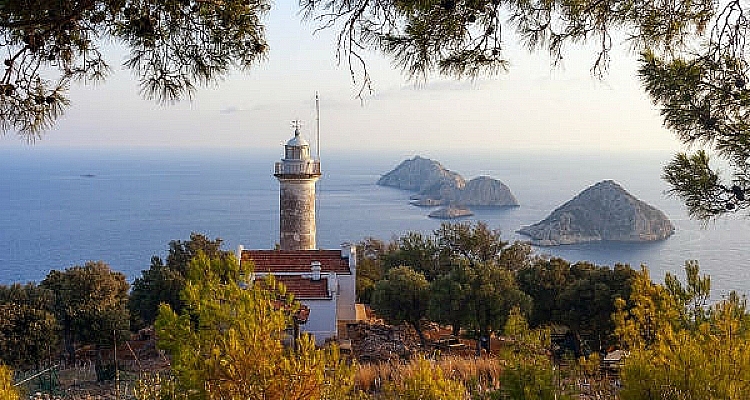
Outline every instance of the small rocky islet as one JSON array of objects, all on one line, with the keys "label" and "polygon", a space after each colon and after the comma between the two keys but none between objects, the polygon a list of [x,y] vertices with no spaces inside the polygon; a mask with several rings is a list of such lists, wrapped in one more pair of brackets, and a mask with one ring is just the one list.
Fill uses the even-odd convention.
[{"label": "small rocky islet", "polygon": [[535,224],[521,228],[518,232],[530,237],[534,245],[549,246],[604,241],[633,242],[642,242],[664,240],[673,234],[675,229],[668,217],[661,211],[636,198],[615,182],[611,180],[605,180],[586,189],[551,213],[547,218]]},{"label": "small rocky islet", "polygon": [[453,219],[471,216],[475,214],[469,209],[464,207],[449,205],[451,206],[443,207],[432,212],[428,215],[430,218],[441,219]]},{"label": "small rocky islet", "polygon": [[431,218],[449,219],[457,218],[474,215],[468,207],[499,207],[518,206],[518,201],[507,186],[500,181],[486,176],[477,177],[467,182],[461,175],[445,168],[439,162],[426,158],[415,156],[400,163],[396,168],[382,176],[377,183],[378,185],[418,192],[410,198],[413,205],[426,207],[445,206],[429,214]]}]

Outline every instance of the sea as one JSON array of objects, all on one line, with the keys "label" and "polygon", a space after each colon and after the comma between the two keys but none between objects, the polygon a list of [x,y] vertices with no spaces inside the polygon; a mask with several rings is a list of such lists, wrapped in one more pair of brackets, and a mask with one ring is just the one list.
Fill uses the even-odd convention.
[{"label": "sea", "polygon": [[[132,281],[148,268],[153,255],[165,258],[170,240],[188,240],[192,231],[223,240],[225,250],[234,250],[239,244],[247,248],[270,249],[278,242],[278,183],[272,175],[273,163],[281,158],[281,150],[225,149],[220,150],[86,149],[58,149],[23,145],[0,148],[0,284],[39,282],[52,270],[60,270],[92,260],[102,260]],[[750,221],[746,215],[731,215],[705,224],[689,218],[680,200],[667,194],[668,187],[660,177],[671,153],[654,151],[625,153],[480,149],[434,152],[382,152],[332,151],[320,155],[323,174],[317,186],[317,236],[319,248],[338,248],[342,243],[358,241],[370,237],[388,241],[415,230],[430,235],[443,221],[427,218],[431,209],[409,205],[410,192],[376,185],[378,178],[415,154],[431,158],[468,179],[485,174],[506,183],[520,202],[520,207],[475,209],[475,216],[458,221],[482,221],[501,232],[504,241],[529,240],[516,232],[520,227],[536,223],[587,187],[606,179],[613,179],[636,197],[664,211],[676,227],[675,235],[665,240],[647,243],[597,243],[534,248],[536,254],[611,266],[617,263],[648,267],[653,280],[662,282],[667,271],[683,277],[685,260],[698,260],[702,273],[711,275],[712,299],[720,299],[733,290],[745,295],[750,294]]]}]

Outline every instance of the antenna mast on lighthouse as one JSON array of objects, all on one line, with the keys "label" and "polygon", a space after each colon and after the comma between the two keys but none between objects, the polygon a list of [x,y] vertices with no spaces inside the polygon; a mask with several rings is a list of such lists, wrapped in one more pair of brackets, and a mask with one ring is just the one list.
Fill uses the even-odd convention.
[{"label": "antenna mast on lighthouse", "polygon": [[319,98],[317,90],[315,94],[316,114],[316,149],[317,159],[320,160],[320,115]]}]

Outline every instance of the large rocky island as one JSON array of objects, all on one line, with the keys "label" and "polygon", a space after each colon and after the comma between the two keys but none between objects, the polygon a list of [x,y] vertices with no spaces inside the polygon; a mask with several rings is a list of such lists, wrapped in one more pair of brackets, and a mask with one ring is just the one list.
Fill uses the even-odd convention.
[{"label": "large rocky island", "polygon": [[402,162],[394,169],[381,177],[376,184],[417,192],[415,195],[411,196],[412,204],[420,206],[446,206],[451,208],[434,212],[430,215],[437,218],[453,218],[470,215],[470,211],[465,207],[495,207],[518,206],[518,202],[507,186],[498,180],[483,176],[475,178],[467,182],[462,176],[443,167],[439,162],[426,158],[417,156]]},{"label": "large rocky island", "polygon": [[522,228],[518,232],[532,238],[534,244],[545,246],[603,241],[645,242],[665,239],[674,233],[674,226],[663,212],[634,197],[613,180],[605,180],[588,188],[552,212],[547,218],[536,224]]}]

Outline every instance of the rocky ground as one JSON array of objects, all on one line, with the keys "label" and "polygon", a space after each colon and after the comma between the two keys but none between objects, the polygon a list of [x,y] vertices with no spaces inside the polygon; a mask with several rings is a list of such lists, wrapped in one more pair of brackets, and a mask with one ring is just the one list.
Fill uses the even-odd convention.
[{"label": "rocky ground", "polygon": [[[372,363],[387,362],[408,359],[418,354],[439,351],[443,354],[450,354],[462,357],[476,357],[476,342],[451,336],[450,330],[434,324],[425,327],[424,334],[427,340],[425,346],[421,345],[418,335],[414,329],[405,325],[394,326],[384,324],[378,320],[347,325],[346,329],[351,350],[350,355],[361,363]],[[119,391],[114,381],[98,383],[92,362],[81,362],[77,367],[64,368],[56,373],[58,383],[51,393],[39,391],[38,384],[31,384],[27,398],[31,400],[136,400],[132,390],[139,377],[158,371],[166,371],[169,367],[168,360],[153,351],[148,358],[124,361],[124,369],[120,372]],[[602,396],[601,384],[585,382],[579,384],[582,394],[580,399],[611,398]],[[501,339],[493,339],[489,346],[493,354],[509,344]]]},{"label": "rocky ground", "polygon": [[[122,368],[118,374],[117,386],[115,380],[97,382],[97,378],[94,361],[82,356],[75,365],[60,365],[57,369],[29,382],[24,388],[30,400],[135,400],[133,393],[133,387],[140,376],[158,371],[166,371],[169,367],[169,361],[154,350],[153,343],[145,345],[152,351],[142,352],[138,351],[145,343],[132,342],[136,352],[118,350],[119,363]],[[133,357],[134,353],[139,353],[142,357]]]}]

